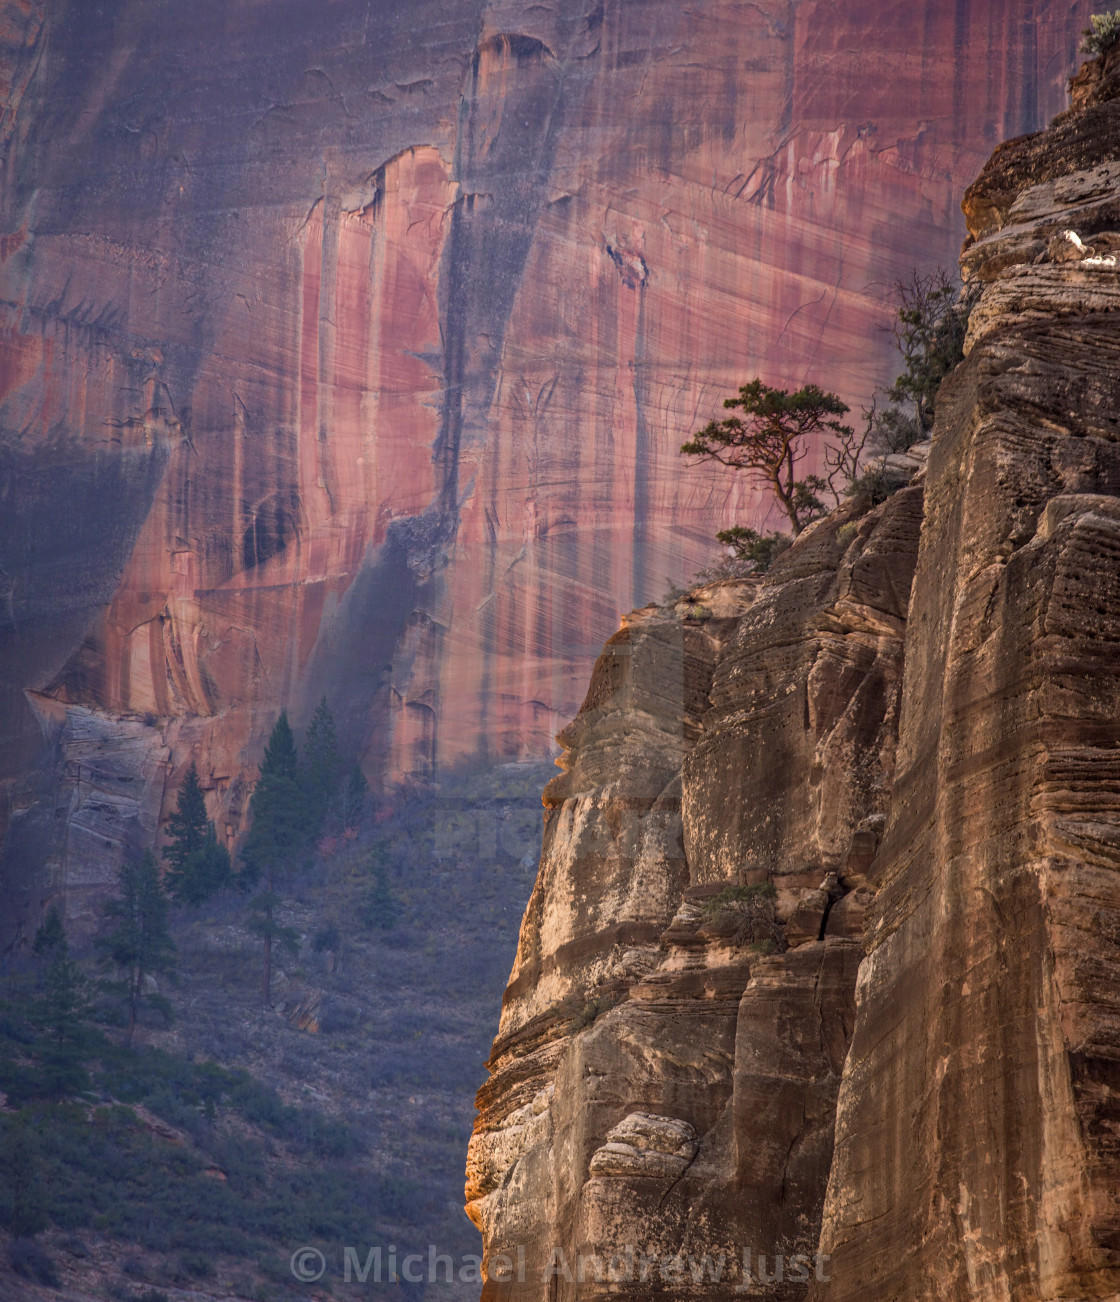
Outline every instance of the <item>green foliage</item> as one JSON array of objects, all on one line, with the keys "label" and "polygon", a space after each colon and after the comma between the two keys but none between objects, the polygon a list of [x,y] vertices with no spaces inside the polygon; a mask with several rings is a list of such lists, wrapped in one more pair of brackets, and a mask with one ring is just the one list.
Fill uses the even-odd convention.
[{"label": "green foliage", "polygon": [[46,1183],[44,1179],[39,1144],[35,1132],[21,1118],[7,1125],[0,1138],[0,1219],[13,1235],[20,1238],[33,1238],[50,1224]]},{"label": "green foliage", "polygon": [[61,1282],[53,1262],[40,1245],[30,1238],[15,1238],[11,1244],[9,1250],[9,1263],[15,1273],[29,1280],[47,1287],[57,1289]]},{"label": "green foliage", "polygon": [[167,826],[169,842],[164,851],[164,858],[168,865],[166,879],[168,892],[177,903],[198,906],[229,884],[232,873],[229,851],[218,841],[214,826],[208,817],[196,767],[193,761],[178,794],[176,809],[169,818]]},{"label": "green foliage", "polygon": [[263,878],[264,888],[250,904],[250,929],[264,941],[261,986],[262,1003],[270,1003],[272,948],[275,942],[299,951],[296,932],[278,923],[274,915],[280,898],[275,889],[279,878],[290,869],[307,842],[311,827],[308,802],[303,788],[294,738],[286,714],[282,712],[270,736],[250,806],[251,827],[242,852],[242,878],[247,882],[258,882]]},{"label": "green foliage", "polygon": [[[221,1254],[246,1256],[295,1242],[362,1242],[369,1237],[372,1217],[424,1214],[424,1189],[370,1172],[366,1154],[355,1149],[340,1124],[317,1117],[323,1131],[297,1147],[306,1156],[298,1166],[285,1162],[270,1166],[268,1147],[249,1135],[212,1127],[196,1132],[202,1146],[173,1144],[152,1133],[131,1108],[117,1105],[87,1110],[67,1104],[0,1119],[0,1164],[16,1133],[23,1136],[19,1168],[8,1160],[0,1186],[0,1213],[14,1234],[13,1206],[19,1194],[23,1227],[55,1225],[70,1232],[87,1229],[160,1253],[174,1254],[180,1265]],[[289,1128],[305,1114],[275,1102],[270,1111]],[[253,1084],[249,1098],[267,1099],[267,1093]],[[215,1165],[226,1175],[224,1181],[213,1177]],[[30,1189],[27,1171],[33,1172],[36,1188]],[[159,1107],[159,1096],[152,1096],[147,1106]]]},{"label": "green foliage", "polygon": [[620,999],[607,995],[597,995],[587,1000],[576,1016],[573,1023],[573,1029],[578,1032],[591,1026],[602,1015],[618,1005]]},{"label": "green foliage", "polygon": [[901,452],[929,434],[934,422],[937,392],[944,377],[961,362],[969,315],[975,300],[974,291],[962,293],[947,272],[941,267],[927,276],[914,272],[909,281],[897,283],[898,306],[894,328],[895,343],[903,360],[903,369],[891,385],[879,394],[867,416],[871,446],[882,453]]},{"label": "green foliage", "polygon": [[890,471],[882,466],[876,465],[865,471],[851,483],[847,491],[849,495],[854,497],[861,496],[867,499],[873,507],[886,500],[908,482],[908,477]]},{"label": "green foliage", "polygon": [[336,921],[330,920],[316,930],[312,938],[312,948],[315,953],[333,952],[338,950],[341,943],[341,931]]},{"label": "green foliage", "polygon": [[119,980],[105,987],[122,995],[127,1009],[127,1043],[131,1045],[141,1006],[149,1004],[171,1020],[171,1005],[165,998],[146,989],[145,977],[173,973],[175,948],[167,928],[167,902],[154,856],[148,850],[139,863],[125,863],[120,869],[118,879],[120,894],[106,903],[104,911],[109,927],[96,941],[106,966],[116,970]]},{"label": "green foliage", "polygon": [[837,539],[838,545],[845,550],[851,543],[858,532],[859,526],[858,521],[850,520],[840,527],[837,533]]},{"label": "green foliage", "polygon": [[776,531],[764,534],[748,527],[734,526],[717,534],[717,541],[730,548],[735,559],[749,562],[753,572],[763,573],[768,570],[777,556],[790,547],[792,541],[789,535]]},{"label": "green foliage", "polygon": [[251,932],[271,944],[279,944],[294,956],[299,953],[299,933],[297,929],[281,924],[275,917],[275,911],[282,903],[281,897],[274,892],[262,891],[249,902],[249,917],[247,925]]},{"label": "green foliage", "polygon": [[291,866],[306,843],[308,832],[308,815],[294,738],[286,713],[282,713],[272,731],[260,769],[260,774],[250,802],[251,826],[241,853],[243,883],[251,885],[265,877],[270,883],[276,874]]},{"label": "green foliage", "polygon": [[340,808],[342,824],[347,829],[356,828],[360,822],[369,793],[368,784],[360,767],[356,764],[351,767],[348,778],[340,798]]},{"label": "green foliage", "polygon": [[89,1090],[90,1078],[84,1063],[90,1044],[90,1036],[87,1024],[92,1012],[85,976],[64,947],[57,950],[45,977],[43,994],[32,1010],[32,1021],[42,1033],[37,1055],[41,1066],[41,1092],[44,1097],[58,1099],[83,1094]]},{"label": "green foliage", "polygon": [[44,921],[38,929],[34,938],[32,949],[34,954],[38,956],[49,955],[58,949],[67,947],[66,935],[59,906],[52,904]]},{"label": "green foliage", "polygon": [[725,399],[723,408],[743,413],[712,421],[681,446],[681,453],[746,471],[758,483],[770,491],[789,520],[794,536],[825,510],[820,494],[832,486],[816,475],[798,476],[798,466],[810,452],[813,443],[830,441],[835,456],[850,446],[855,436],[853,430],[840,422],[849,409],[836,395],[809,384],[794,392],[768,387],[757,378],[740,388],[738,397]]},{"label": "green foliage", "polygon": [[338,752],[334,720],[324,696],[316,708],[308,728],[305,741],[305,787],[309,831],[314,836],[322,829],[329,807],[338,795],[343,762]]},{"label": "green foliage", "polygon": [[1120,36],[1120,10],[1091,15],[1090,20],[1091,26],[1082,30],[1082,38],[1079,48],[1080,52],[1095,56],[1103,55],[1115,45]]},{"label": "green foliage", "polygon": [[397,923],[400,906],[389,879],[388,863],[389,859],[387,848],[382,843],[371,851],[369,860],[372,882],[366,898],[364,916],[367,924],[385,931],[392,930]]},{"label": "green foliage", "polygon": [[769,953],[782,946],[782,934],[777,924],[774,908],[776,889],[769,881],[744,886],[728,885],[705,902],[702,911],[705,919],[718,927],[732,926],[734,943],[741,945],[749,945],[757,952]]}]

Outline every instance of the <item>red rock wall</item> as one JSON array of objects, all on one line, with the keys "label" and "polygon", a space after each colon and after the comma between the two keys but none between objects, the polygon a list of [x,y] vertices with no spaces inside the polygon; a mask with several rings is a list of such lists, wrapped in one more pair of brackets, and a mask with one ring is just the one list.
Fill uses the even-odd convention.
[{"label": "red rock wall", "polygon": [[743,485],[681,464],[676,447],[739,381],[758,370],[774,383],[819,381],[858,405],[890,370],[885,307],[894,278],[953,257],[960,234],[954,199],[998,138],[1037,126],[1058,107],[1087,3],[1059,13],[1035,0],[946,5],[622,3],[335,3],[314,16],[294,0],[181,3],[4,0],[0,15],[0,475],[8,524],[0,523],[0,556],[10,611],[0,632],[2,761],[9,786],[37,762],[54,713],[34,710],[27,692],[113,717],[151,718],[172,748],[166,798],[193,755],[232,834],[263,735],[282,705],[301,718],[324,691],[370,776],[415,772],[479,749],[502,759],[541,755],[578,704],[596,651],[622,610],[648,599],[710,558],[716,528],[758,515]]}]

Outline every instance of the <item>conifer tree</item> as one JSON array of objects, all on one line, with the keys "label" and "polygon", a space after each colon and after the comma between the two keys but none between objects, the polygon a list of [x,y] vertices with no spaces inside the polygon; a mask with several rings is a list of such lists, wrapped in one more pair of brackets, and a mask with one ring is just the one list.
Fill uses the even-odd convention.
[{"label": "conifer tree", "polygon": [[398,920],[399,902],[392,888],[389,877],[389,853],[386,845],[382,844],[375,847],[370,856],[370,865],[372,872],[372,883],[366,899],[365,916],[368,924],[382,930],[392,930]]},{"label": "conifer tree", "polygon": [[348,829],[356,827],[360,823],[369,788],[361,768],[355,763],[351,769],[341,798],[341,809],[343,826]]},{"label": "conifer tree", "polygon": [[242,879],[249,884],[263,883],[263,888],[250,904],[252,929],[263,940],[262,1000],[267,1005],[270,1000],[273,943],[280,943],[291,949],[295,943],[295,932],[277,923],[274,912],[281,900],[276,891],[277,882],[291,866],[307,839],[307,808],[293,735],[286,713],[281,713],[268,742],[250,805],[251,826],[242,851]]},{"label": "conifer tree", "polygon": [[131,1047],[140,1008],[145,1003],[157,1008],[170,1021],[172,1008],[166,998],[145,990],[145,977],[173,973],[175,947],[167,929],[167,902],[154,856],[147,850],[141,861],[122,865],[119,875],[120,895],[106,903],[104,912],[111,925],[109,931],[95,942],[103,952],[106,964],[116,969],[120,978],[115,987],[125,999],[128,1012],[126,1046]]},{"label": "conifer tree", "polygon": [[33,941],[33,951],[38,957],[50,956],[60,947],[67,947],[66,933],[59,908],[56,903],[50,907],[45,919],[38,929]]},{"label": "conifer tree", "polygon": [[219,841],[213,824],[208,817],[196,767],[192,761],[178,795],[176,809],[167,821],[169,841],[164,851],[164,858],[168,865],[166,877],[167,889],[177,903],[197,906],[226,886],[231,879],[231,863],[228,851]]},{"label": "conifer tree", "polygon": [[746,471],[752,480],[770,493],[788,519],[795,537],[808,523],[825,512],[820,493],[826,489],[837,495],[836,483],[813,474],[800,475],[798,467],[815,443],[822,443],[829,466],[835,465],[834,475],[854,456],[858,463],[854,430],[840,422],[849,409],[836,395],[809,384],[794,392],[765,386],[758,378],[740,387],[738,396],[724,400],[723,407],[743,413],[712,421],[681,446],[681,453]]},{"label": "conifer tree", "polygon": [[36,1052],[41,1065],[39,1092],[47,1097],[56,1099],[83,1093],[89,1088],[90,1079],[84,1063],[89,1038],[86,1023],[92,1011],[88,993],[88,981],[71,956],[58,908],[53,906],[35,938],[35,952],[50,959],[40,995],[32,1009],[31,1019],[41,1036]]},{"label": "conifer tree", "polygon": [[331,804],[337,797],[341,768],[341,760],[338,752],[335,724],[324,696],[313,714],[307,732],[305,750],[305,766],[309,832],[313,837],[321,831]]}]

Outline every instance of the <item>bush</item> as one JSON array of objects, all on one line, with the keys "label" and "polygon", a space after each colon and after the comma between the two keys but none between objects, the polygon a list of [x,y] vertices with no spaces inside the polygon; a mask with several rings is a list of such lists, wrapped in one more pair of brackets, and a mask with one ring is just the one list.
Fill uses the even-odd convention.
[{"label": "bush", "polygon": [[869,469],[852,482],[846,491],[850,497],[862,496],[867,498],[872,506],[880,504],[901,488],[908,484],[909,478],[905,475],[894,473],[882,466],[876,466]]},{"label": "bush", "polygon": [[573,1030],[579,1031],[593,1025],[599,1016],[617,1006],[619,999],[606,996],[596,996],[586,1002],[581,1010],[577,1015],[573,1024]]},{"label": "bush", "polygon": [[784,938],[776,920],[774,905],[776,890],[771,882],[763,882],[745,886],[729,885],[704,903],[703,912],[705,919],[721,927],[731,923],[734,928],[732,938],[736,945],[749,945],[759,953],[771,953],[784,948]]},{"label": "bush", "polygon": [[750,563],[752,572],[765,573],[779,555],[791,546],[792,540],[789,535],[776,531],[764,534],[750,528],[735,526],[717,533],[717,541],[732,549],[733,558]]},{"label": "bush", "polygon": [[29,1238],[15,1238],[11,1244],[9,1250],[9,1261],[13,1271],[25,1278],[48,1287],[57,1288],[60,1284],[59,1276],[52,1260],[40,1246]]},{"label": "bush", "polygon": [[1090,21],[1091,26],[1082,30],[1082,40],[1079,47],[1080,52],[1095,56],[1101,56],[1108,52],[1120,37],[1120,10],[1091,15]]}]

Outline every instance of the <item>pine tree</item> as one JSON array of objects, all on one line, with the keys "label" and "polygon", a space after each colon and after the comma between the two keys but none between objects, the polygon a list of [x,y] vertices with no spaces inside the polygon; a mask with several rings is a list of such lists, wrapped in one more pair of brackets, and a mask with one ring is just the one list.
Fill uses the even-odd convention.
[{"label": "pine tree", "polygon": [[168,891],[177,903],[197,906],[226,886],[231,879],[231,863],[228,851],[218,840],[214,826],[208,817],[196,767],[192,762],[178,796],[176,809],[167,822],[169,842],[164,851],[164,858],[169,866],[166,877]]},{"label": "pine tree", "polygon": [[348,829],[357,827],[360,822],[369,790],[365,777],[360,767],[356,763],[351,769],[342,796],[341,807],[343,826]]},{"label": "pine tree", "polygon": [[365,918],[368,924],[382,930],[392,930],[397,921],[399,913],[399,902],[392,888],[389,877],[389,852],[383,844],[374,848],[370,856],[370,864],[372,871],[372,883],[366,899]]},{"label": "pine tree", "polygon": [[128,1012],[127,1046],[131,1047],[140,1008],[146,1003],[158,1009],[170,1021],[171,1006],[165,998],[145,990],[145,977],[173,973],[175,947],[167,929],[167,902],[154,856],[147,850],[139,863],[125,863],[119,871],[120,896],[105,903],[104,913],[114,926],[96,942],[105,957],[105,962],[121,975],[116,987],[126,1000]]},{"label": "pine tree", "polygon": [[[819,493],[828,489],[838,500],[838,487],[834,480],[853,457],[858,462],[855,431],[840,422],[849,409],[836,395],[809,384],[794,392],[768,387],[758,378],[740,387],[738,396],[724,400],[723,407],[743,413],[712,421],[680,447],[682,453],[745,471],[757,485],[769,491],[789,520],[794,536],[826,510]],[[799,475],[798,468],[814,444],[821,444],[825,461],[833,473],[827,480],[813,474]]]},{"label": "pine tree", "polygon": [[49,956],[59,948],[67,946],[66,935],[59,907],[56,903],[50,907],[45,919],[36,932],[33,943],[33,952],[38,956]]},{"label": "pine tree", "polygon": [[307,840],[307,808],[293,735],[286,714],[282,713],[272,731],[261,766],[259,779],[250,802],[251,826],[242,851],[242,879],[251,885],[263,881],[264,888],[249,906],[254,916],[250,926],[263,940],[262,1000],[267,1005],[270,1001],[272,950],[275,941],[291,947],[294,933],[276,923],[274,913],[280,899],[276,892],[277,881],[290,866]]},{"label": "pine tree", "polygon": [[37,1052],[41,1065],[42,1092],[47,1098],[58,1099],[86,1093],[90,1086],[90,1077],[84,1063],[89,1041],[86,1023],[93,1010],[88,995],[88,982],[78,965],[63,952],[55,958],[46,974],[43,994],[34,1013],[34,1019],[43,1032],[43,1038]]},{"label": "pine tree", "polygon": [[52,908],[35,941],[35,952],[50,957],[50,964],[43,980],[42,990],[31,1011],[31,1019],[41,1035],[35,1052],[41,1064],[39,1091],[48,1098],[57,1099],[87,1092],[91,1082],[84,1063],[89,1040],[87,1023],[92,1011],[88,993],[88,983],[80,968],[70,957],[67,939],[57,908]]},{"label": "pine tree", "polygon": [[337,796],[341,767],[334,721],[324,696],[316,708],[307,730],[305,753],[306,792],[308,807],[308,822],[310,834],[314,837],[321,831],[331,804]]}]

